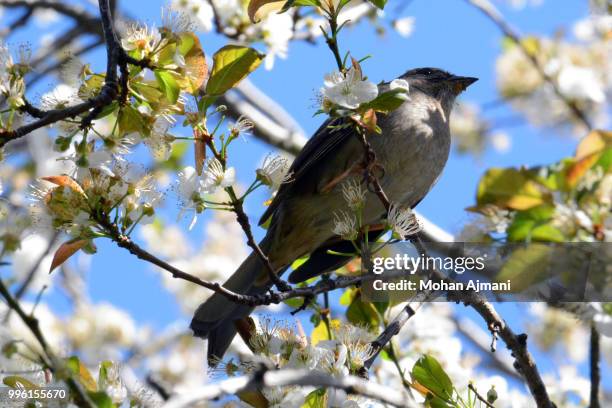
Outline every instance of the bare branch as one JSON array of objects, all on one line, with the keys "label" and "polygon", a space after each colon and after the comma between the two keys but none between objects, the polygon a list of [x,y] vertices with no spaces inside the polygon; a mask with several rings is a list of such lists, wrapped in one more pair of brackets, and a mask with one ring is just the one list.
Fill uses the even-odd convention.
[{"label": "bare branch", "polygon": [[[55,355],[44,336],[40,328],[39,322],[37,318],[30,314],[26,314],[19,303],[10,293],[0,278],[0,294],[5,300],[9,309],[15,311],[24,324],[26,325],[41,347],[43,354],[41,357],[44,365],[50,369],[55,374],[60,374],[65,375],[66,371],[59,359]],[[83,388],[72,376],[68,375],[64,381],[75,395],[75,399],[79,406],[94,408],[96,406]]]},{"label": "bare branch", "polygon": [[[71,5],[66,2],[43,0],[0,0],[0,6],[8,8],[25,8],[33,11],[37,9],[49,9],[61,14],[74,20],[77,25],[85,26],[89,26],[89,29],[96,30],[96,27],[99,27],[98,22],[99,22],[98,18],[87,12],[84,8]],[[101,33],[101,30],[97,32]]]},{"label": "bare branch", "polygon": [[589,408],[600,408],[601,406],[599,400],[599,392],[601,379],[600,366],[600,335],[595,326],[591,326],[590,347],[590,380],[591,384],[590,393],[590,399]]}]

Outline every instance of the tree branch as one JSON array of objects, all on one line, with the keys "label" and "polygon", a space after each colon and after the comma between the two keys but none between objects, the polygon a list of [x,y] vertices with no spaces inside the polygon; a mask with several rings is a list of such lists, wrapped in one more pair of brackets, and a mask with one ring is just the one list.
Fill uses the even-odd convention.
[{"label": "tree branch", "polygon": [[216,399],[226,395],[233,395],[245,391],[254,390],[266,387],[281,387],[293,385],[300,386],[308,386],[332,388],[344,390],[349,394],[355,394],[397,407],[416,408],[417,404],[406,398],[405,394],[391,388],[354,376],[333,377],[316,371],[291,369],[273,370],[268,371],[264,369],[257,372],[250,376],[246,376],[231,378],[212,385],[205,386],[188,393],[172,397],[162,408],[183,408],[194,406],[197,402]]},{"label": "tree branch", "polygon": [[593,128],[587,116],[576,104],[576,103],[563,94],[555,80],[545,72],[544,68],[537,59],[534,54],[527,49],[521,40],[521,35],[510,26],[503,18],[500,12],[487,0],[465,0],[480,11],[494,23],[502,32],[505,36],[511,39],[521,50],[525,56],[531,63],[539,74],[546,82],[550,84],[555,93],[567,107],[577,120],[581,122],[589,131]]},{"label": "tree branch", "polygon": [[590,399],[589,408],[600,408],[601,406],[599,400],[599,393],[601,378],[600,368],[599,364],[600,358],[600,335],[593,324],[591,328],[590,345],[590,380],[591,384],[590,393]]},{"label": "tree branch", "polygon": [[[38,319],[32,315],[26,314],[19,303],[10,293],[0,278],[0,294],[5,300],[9,309],[15,311],[22,321],[33,335],[41,347],[43,354],[42,358],[43,364],[49,368],[53,374],[64,373],[66,370],[62,367],[63,365],[51,349],[44,336],[40,328]],[[93,408],[96,406],[83,388],[72,376],[68,376],[64,381],[75,395],[75,399],[79,406]]]}]

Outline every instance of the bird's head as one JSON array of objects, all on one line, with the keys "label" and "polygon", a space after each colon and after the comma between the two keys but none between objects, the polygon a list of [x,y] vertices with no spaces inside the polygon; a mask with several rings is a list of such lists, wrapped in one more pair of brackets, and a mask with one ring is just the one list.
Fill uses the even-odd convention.
[{"label": "bird's head", "polygon": [[450,107],[457,96],[478,80],[478,78],[461,76],[454,75],[446,71],[436,68],[419,68],[410,70],[403,74],[400,78],[408,81],[411,89],[417,90],[437,99],[444,107]]}]

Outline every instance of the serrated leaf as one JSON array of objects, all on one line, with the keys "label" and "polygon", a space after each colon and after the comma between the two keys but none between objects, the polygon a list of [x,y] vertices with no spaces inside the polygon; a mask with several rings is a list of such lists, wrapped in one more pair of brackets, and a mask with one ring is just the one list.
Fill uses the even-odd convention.
[{"label": "serrated leaf", "polygon": [[390,90],[379,95],[373,100],[369,102],[362,105],[361,109],[372,109],[378,112],[384,113],[386,114],[395,110],[401,106],[407,99],[407,95],[405,91],[400,89]]},{"label": "serrated leaf", "polygon": [[91,374],[85,365],[80,361],[78,357],[73,356],[66,359],[66,365],[79,382],[89,391],[97,391],[97,385]]},{"label": "serrated leaf", "polygon": [[612,132],[601,130],[594,130],[581,140],[577,148],[575,156],[576,160],[568,169],[566,175],[566,179],[567,183],[570,187],[574,187],[586,172],[597,164],[602,156],[612,147]]},{"label": "serrated leaf", "polygon": [[213,68],[206,87],[206,93],[209,95],[219,95],[224,93],[236,85],[250,73],[258,67],[263,60],[264,56],[254,49],[247,47],[235,45],[227,45],[217,51],[213,57]]},{"label": "serrated leaf", "polygon": [[[130,85],[131,92],[135,94],[138,98],[146,102],[152,103],[157,102],[162,98],[163,94],[158,88],[148,83],[135,82],[131,82]],[[157,82],[153,82],[154,84]]]},{"label": "serrated leaf", "polygon": [[367,326],[370,330],[378,327],[380,323],[379,315],[375,306],[370,302],[364,301],[360,293],[354,297],[349,307],[347,308],[346,313],[347,320],[352,323],[359,326]]},{"label": "serrated leaf", "polygon": [[539,226],[543,225],[549,222],[553,216],[556,208],[550,204],[545,204],[543,205],[537,206],[525,211],[517,212],[507,230],[507,236],[509,241],[517,242],[532,239],[538,240],[538,238],[543,238],[543,235],[538,235],[538,237],[533,237],[533,230]]},{"label": "serrated leaf", "polygon": [[180,92],[180,87],[176,79],[172,73],[168,71],[162,70],[155,70],[154,73],[161,90],[170,104],[173,104],[177,102]]},{"label": "serrated leaf", "polygon": [[550,256],[554,253],[554,249],[547,245],[535,243],[529,245],[524,248],[519,248],[513,252],[504,264],[495,279],[498,282],[512,281],[512,288],[514,292],[519,292],[546,277],[547,268],[550,263]]},{"label": "serrated leaf", "polygon": [[612,147],[612,131],[598,130],[594,130],[581,140],[577,148],[576,152],[575,157],[579,160],[588,156],[594,153],[599,152],[603,150],[608,147]]},{"label": "serrated leaf", "polygon": [[436,359],[429,355],[424,355],[416,362],[412,369],[411,374],[413,381],[415,381],[427,390],[427,392],[440,399],[444,402],[451,402],[453,390],[453,385],[450,378]]},{"label": "serrated leaf", "polygon": [[50,267],[49,272],[50,273],[63,263],[87,244],[88,240],[79,239],[77,240],[72,240],[65,242],[59,247],[55,253]]},{"label": "serrated leaf", "polygon": [[503,208],[518,210],[525,210],[545,203],[551,199],[542,190],[538,184],[530,178],[529,174],[525,171],[512,168],[503,169],[499,168],[493,168],[488,170],[479,182],[477,196],[477,202],[479,206],[483,206],[487,204],[493,204]]},{"label": "serrated leaf", "polygon": [[124,135],[132,133],[138,133],[140,134],[144,132],[145,122],[143,118],[141,113],[136,109],[130,105],[126,105],[120,109],[118,116],[118,126],[120,134]]},{"label": "serrated leaf", "polygon": [[[202,86],[208,75],[208,66],[206,60],[205,54],[198,37],[193,32],[187,32],[180,35],[181,43],[180,41],[179,50],[189,49],[181,54],[184,55],[186,68],[186,79],[188,82],[187,90],[192,93],[196,93],[200,88]],[[183,46],[183,42],[188,43]]]},{"label": "serrated leaf", "polygon": [[358,289],[354,288],[347,288],[341,296],[339,300],[339,303],[344,306],[348,306],[350,305],[357,294],[358,293]]}]

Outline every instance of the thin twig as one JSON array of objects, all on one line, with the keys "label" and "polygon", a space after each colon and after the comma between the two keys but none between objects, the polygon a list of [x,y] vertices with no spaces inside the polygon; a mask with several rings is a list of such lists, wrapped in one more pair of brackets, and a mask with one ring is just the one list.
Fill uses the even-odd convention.
[{"label": "thin twig", "polygon": [[[230,197],[233,211],[236,215],[237,221],[241,227],[247,238],[247,245],[255,252],[266,268],[270,279],[278,290],[282,292],[291,291],[291,286],[279,277],[275,269],[267,256],[255,240],[252,231],[248,216],[244,210],[243,203],[243,199],[239,199],[233,187],[230,186],[224,189]],[[216,149],[212,138],[208,137],[207,144],[215,157],[222,165],[224,169],[226,165],[226,157]]]},{"label": "thin twig", "polygon": [[[41,347],[43,354],[41,358],[44,365],[55,374],[66,372],[60,361],[55,355],[48,343],[41,330],[38,319],[31,314],[26,314],[17,300],[12,296],[2,280],[0,278],[0,294],[5,300],[9,309],[15,311],[19,317],[33,335]],[[71,375],[63,380],[75,395],[75,399],[79,406],[94,408],[96,406],[83,388]]]},{"label": "thin twig", "polygon": [[595,326],[591,326],[590,347],[590,381],[591,385],[590,390],[590,399],[589,408],[600,408],[601,406],[599,400],[599,392],[601,379],[600,366],[600,335]]},{"label": "thin twig", "polygon": [[471,382],[470,384],[469,382],[468,387],[475,395],[478,399],[488,407],[491,408],[495,408],[494,405],[493,405],[487,401],[487,399],[480,395],[476,388],[475,388]]},{"label": "thin twig", "polygon": [[565,95],[560,89],[556,81],[547,73],[534,54],[527,49],[521,38],[521,35],[516,31],[504,20],[502,14],[487,0],[465,0],[480,11],[486,16],[501,30],[504,35],[512,40],[521,50],[525,56],[531,63],[542,78],[549,83],[557,96],[568,108],[578,121],[582,122],[587,129],[591,130],[592,126],[586,114],[578,107],[576,103]]}]

